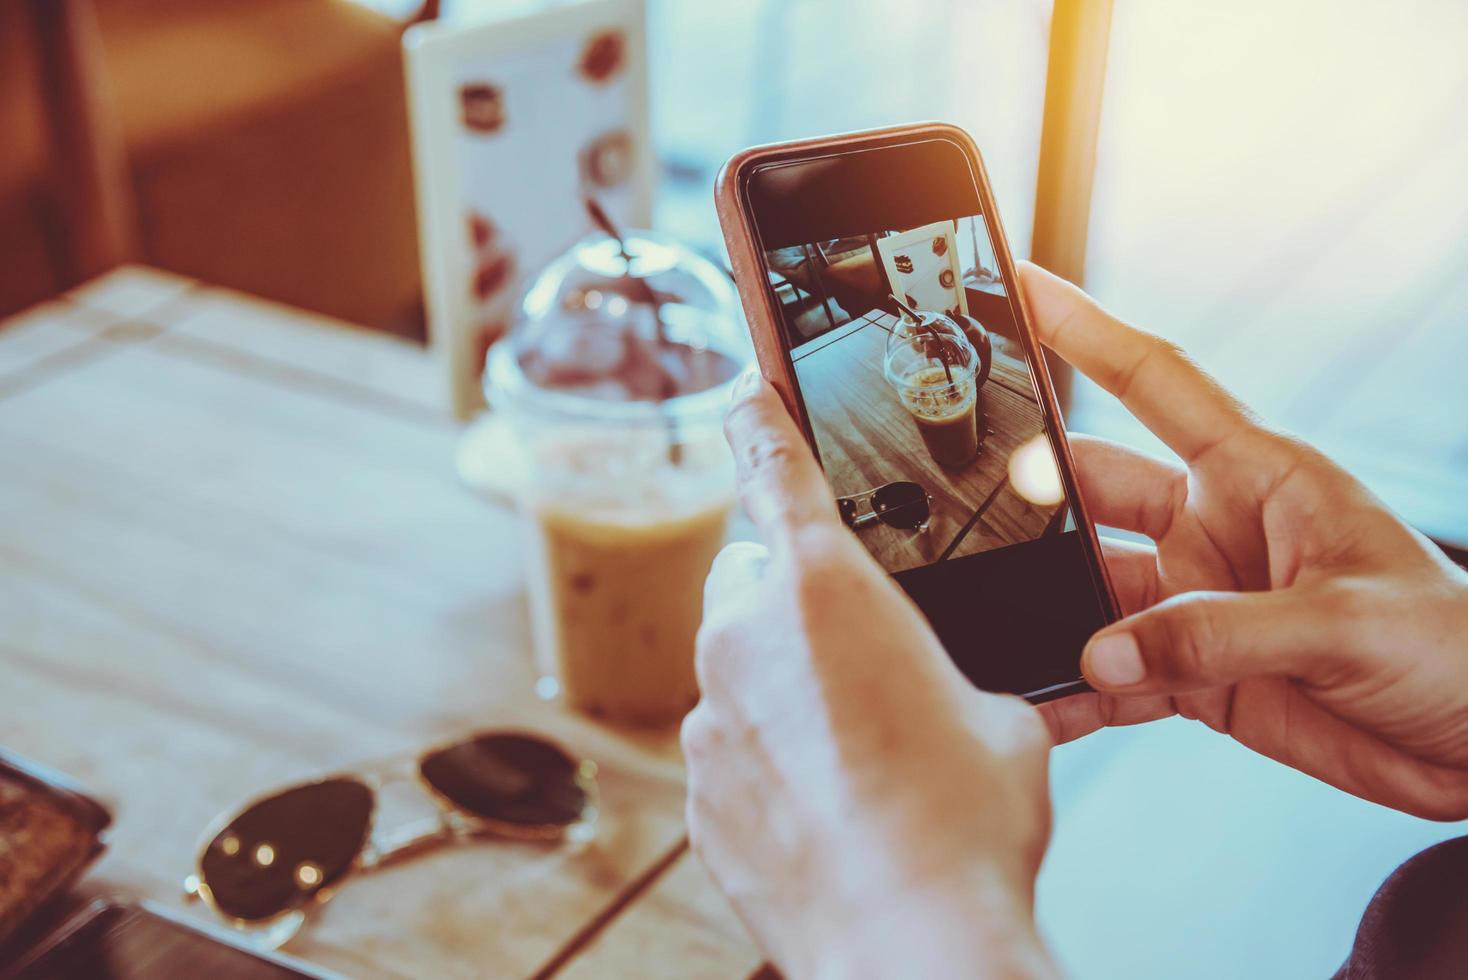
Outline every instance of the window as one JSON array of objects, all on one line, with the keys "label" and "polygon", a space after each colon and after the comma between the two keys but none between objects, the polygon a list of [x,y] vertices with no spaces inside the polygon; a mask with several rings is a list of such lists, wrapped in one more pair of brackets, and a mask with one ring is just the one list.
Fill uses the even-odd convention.
[{"label": "window", "polygon": [[[1206,5],[1157,0],[1131,0],[1115,5],[1087,259],[1087,288],[1115,312],[1181,343],[1270,422],[1297,431],[1359,475],[1410,521],[1460,544],[1468,542],[1468,201],[1468,63],[1462,56],[1468,7],[1452,3],[1418,4],[1399,10],[1357,0],[1316,0],[1287,4],[1258,0]],[[1070,420],[1076,428],[1143,444],[1153,442],[1122,410],[1095,389],[1080,385]]]}]

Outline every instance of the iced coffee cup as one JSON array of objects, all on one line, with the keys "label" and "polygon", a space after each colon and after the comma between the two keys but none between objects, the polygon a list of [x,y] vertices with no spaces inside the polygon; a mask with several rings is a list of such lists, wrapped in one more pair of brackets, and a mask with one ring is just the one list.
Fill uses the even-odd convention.
[{"label": "iced coffee cup", "polygon": [[491,407],[509,415],[524,468],[518,491],[527,539],[527,585],[537,660],[545,684],[578,710],[619,723],[654,725],[675,723],[697,701],[693,643],[701,618],[703,581],[724,540],[734,503],[732,459],[720,429],[731,381],[749,360],[748,344],[730,283],[718,269],[667,240],[640,233],[623,240],[601,235],[585,240],[543,274],[527,295],[523,320],[490,354],[486,378]]},{"label": "iced coffee cup", "polygon": [[916,320],[904,316],[888,338],[883,372],[905,411],[910,416],[927,451],[937,463],[948,468],[959,468],[975,460],[980,444],[977,415],[979,356],[958,325],[945,316],[920,311]]}]

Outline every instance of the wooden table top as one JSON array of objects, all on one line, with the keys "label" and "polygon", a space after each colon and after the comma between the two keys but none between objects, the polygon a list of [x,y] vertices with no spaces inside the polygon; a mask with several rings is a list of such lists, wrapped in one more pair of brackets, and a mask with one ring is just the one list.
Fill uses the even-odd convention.
[{"label": "wooden table top", "polygon": [[0,623],[0,745],[72,775],[116,807],[109,851],[85,882],[86,891],[130,894],[185,908],[179,890],[206,824],[261,792],[365,760],[406,753],[479,729],[519,726],[549,735],[599,762],[604,806],[595,844],[581,854],[496,841],[449,848],[352,881],[307,923],[286,951],[351,976],[747,976],[760,965],[757,950],[682,842],[683,775],[674,734],[638,735],[606,729],[535,698],[514,515],[477,499],[455,481],[453,460],[462,430],[438,410],[438,370],[423,350],[400,341],[149,270],[124,269],[0,325]]},{"label": "wooden table top", "polygon": [[838,497],[858,493],[898,480],[915,480],[933,496],[932,518],[926,531],[908,531],[875,524],[862,529],[859,537],[890,572],[928,564],[944,556],[957,557],[1040,537],[1057,508],[1032,505],[1012,489],[1007,480],[1009,458],[1018,446],[1043,432],[1043,422],[1025,364],[1000,349],[1002,339],[996,337],[991,373],[980,393],[980,406],[990,431],[975,462],[957,471],[939,466],[925,450],[914,423],[883,375],[885,344],[897,317],[880,311],[874,311],[793,349],[792,357],[827,477]]}]

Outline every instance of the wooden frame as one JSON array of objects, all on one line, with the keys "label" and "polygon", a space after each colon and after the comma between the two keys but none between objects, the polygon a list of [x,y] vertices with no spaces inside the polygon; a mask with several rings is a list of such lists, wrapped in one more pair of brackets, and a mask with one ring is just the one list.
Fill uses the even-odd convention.
[{"label": "wooden frame", "polygon": [[[933,238],[941,236],[947,239],[946,261],[954,281],[950,288],[955,297],[960,313],[968,315],[968,305],[963,281],[962,266],[957,252],[956,220],[947,219],[875,239],[874,245],[891,289],[896,293],[905,276],[895,266],[896,252],[926,249]],[[939,312],[946,312],[950,308],[946,307]]]},{"label": "wooden frame", "polygon": [[[1113,0],[1056,0],[1053,8],[1031,248],[1031,260],[1077,285],[1084,285],[1087,241]],[[1071,369],[1056,357],[1047,356],[1061,406],[1070,402]]]}]

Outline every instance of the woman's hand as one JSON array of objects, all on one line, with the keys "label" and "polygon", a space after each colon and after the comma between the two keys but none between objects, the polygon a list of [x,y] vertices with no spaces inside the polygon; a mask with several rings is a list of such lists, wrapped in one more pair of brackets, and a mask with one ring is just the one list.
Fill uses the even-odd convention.
[{"label": "woman's hand", "polygon": [[1468,578],[1333,462],[1296,439],[1268,429],[1173,345],[1114,320],[1076,288],[1031,265],[1020,266],[1024,296],[1041,341],[1118,398],[1183,460],[1180,466],[1097,440],[1074,437],[1073,447],[1086,504],[1097,523],[1142,533],[1157,544],[1152,548],[1108,547],[1108,563],[1127,618],[1093,637],[1082,659],[1087,678],[1099,691],[1042,707],[1058,742],[1105,726],[1135,723],[1177,713],[1231,735],[1250,748],[1366,799],[1432,819],[1468,817]]},{"label": "woman's hand", "polygon": [[726,429],[737,459],[742,500],[769,545],[732,544],[719,555],[708,582],[697,658],[702,700],[682,726],[689,772],[688,824],[693,845],[771,959],[790,976],[1037,976],[1054,972],[1033,930],[1033,884],[1048,839],[1047,732],[1037,712],[1019,699],[978,692],[958,673],[920,613],[837,519],[829,487],[800,433],[771,387],[750,375],[731,409]]}]

